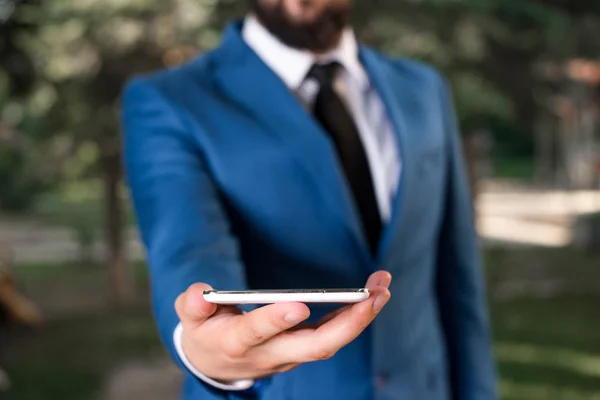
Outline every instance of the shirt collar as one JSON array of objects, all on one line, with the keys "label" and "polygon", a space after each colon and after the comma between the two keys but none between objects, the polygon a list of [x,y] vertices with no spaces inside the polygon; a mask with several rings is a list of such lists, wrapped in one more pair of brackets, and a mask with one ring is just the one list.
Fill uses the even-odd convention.
[{"label": "shirt collar", "polygon": [[314,63],[320,61],[324,62],[335,61],[339,62],[362,90],[366,90],[369,85],[368,77],[360,62],[358,55],[358,45],[352,29],[346,29],[343,33],[340,43],[337,48],[323,55],[316,56],[310,52],[291,48],[280,41],[267,30],[253,15],[246,17],[242,30],[242,35],[245,41],[274,73],[279,76],[288,87],[293,90],[299,89]]}]

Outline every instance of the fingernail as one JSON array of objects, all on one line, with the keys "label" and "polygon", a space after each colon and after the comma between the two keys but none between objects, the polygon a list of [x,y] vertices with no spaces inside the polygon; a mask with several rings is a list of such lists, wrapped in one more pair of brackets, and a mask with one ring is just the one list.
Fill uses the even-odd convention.
[{"label": "fingernail", "polygon": [[376,297],[376,298],[373,305],[373,310],[375,313],[379,313],[383,308],[385,305],[387,301],[387,296],[381,294]]},{"label": "fingernail", "polygon": [[285,315],[284,320],[290,323],[295,324],[296,324],[304,320],[306,318],[302,315],[301,315],[294,313],[289,313]]}]

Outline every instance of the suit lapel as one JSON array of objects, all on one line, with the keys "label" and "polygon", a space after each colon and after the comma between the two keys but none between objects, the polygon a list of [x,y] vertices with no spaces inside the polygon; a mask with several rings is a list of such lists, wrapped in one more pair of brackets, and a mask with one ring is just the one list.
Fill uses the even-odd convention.
[{"label": "suit lapel", "polygon": [[371,82],[380,96],[385,106],[389,118],[396,136],[401,162],[401,174],[397,192],[393,201],[391,219],[383,231],[375,260],[375,268],[383,263],[398,233],[399,222],[403,220],[402,215],[406,194],[410,193],[411,178],[413,162],[411,153],[408,149],[412,148],[412,138],[408,129],[404,112],[409,108],[405,103],[411,96],[407,93],[399,95],[393,91],[393,87],[399,87],[398,83],[407,89],[411,85],[403,85],[398,75],[387,62],[382,62],[379,55],[369,48],[361,47],[360,52],[361,61],[368,73]]},{"label": "suit lapel", "polygon": [[296,161],[297,166],[305,172],[311,185],[307,190],[314,191],[325,200],[324,204],[346,229],[350,239],[358,250],[364,263],[371,264],[372,260],[367,247],[356,210],[353,205],[349,189],[338,161],[334,146],[328,136],[313,118],[309,118],[305,109],[296,97],[285,85],[246,44],[240,34],[241,24],[233,24],[226,31],[223,43],[217,51],[215,74],[215,81],[226,98],[239,106],[274,140],[278,141],[286,153]]}]

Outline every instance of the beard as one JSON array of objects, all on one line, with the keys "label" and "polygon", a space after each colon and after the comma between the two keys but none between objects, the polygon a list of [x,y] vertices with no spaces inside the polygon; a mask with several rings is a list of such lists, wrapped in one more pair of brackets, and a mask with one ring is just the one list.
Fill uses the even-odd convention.
[{"label": "beard", "polygon": [[261,6],[258,0],[252,0],[253,10],[258,19],[268,31],[289,47],[301,50],[306,50],[317,53],[325,52],[335,47],[338,43],[344,29],[350,24],[351,5],[346,4],[326,6],[315,20],[310,22],[298,22],[293,20],[286,11],[282,0],[274,6]]}]

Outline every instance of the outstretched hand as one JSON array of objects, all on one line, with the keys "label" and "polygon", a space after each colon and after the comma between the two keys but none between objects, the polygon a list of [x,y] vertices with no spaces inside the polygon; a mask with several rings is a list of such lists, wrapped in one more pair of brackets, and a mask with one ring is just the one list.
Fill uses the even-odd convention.
[{"label": "outstretched hand", "polygon": [[204,300],[203,291],[213,289],[204,283],[194,284],[177,299],[175,306],[183,327],[182,345],[186,356],[198,371],[213,379],[225,382],[247,379],[255,379],[290,370],[301,364],[331,358],[342,348],[354,340],[373,320],[390,298],[389,286],[391,282],[391,275],[384,270],[371,275],[366,284],[371,296],[362,302],[341,308],[329,314],[316,324],[302,324],[310,315],[309,307],[302,303],[281,303],[268,305],[243,315],[237,307],[217,305]]}]

